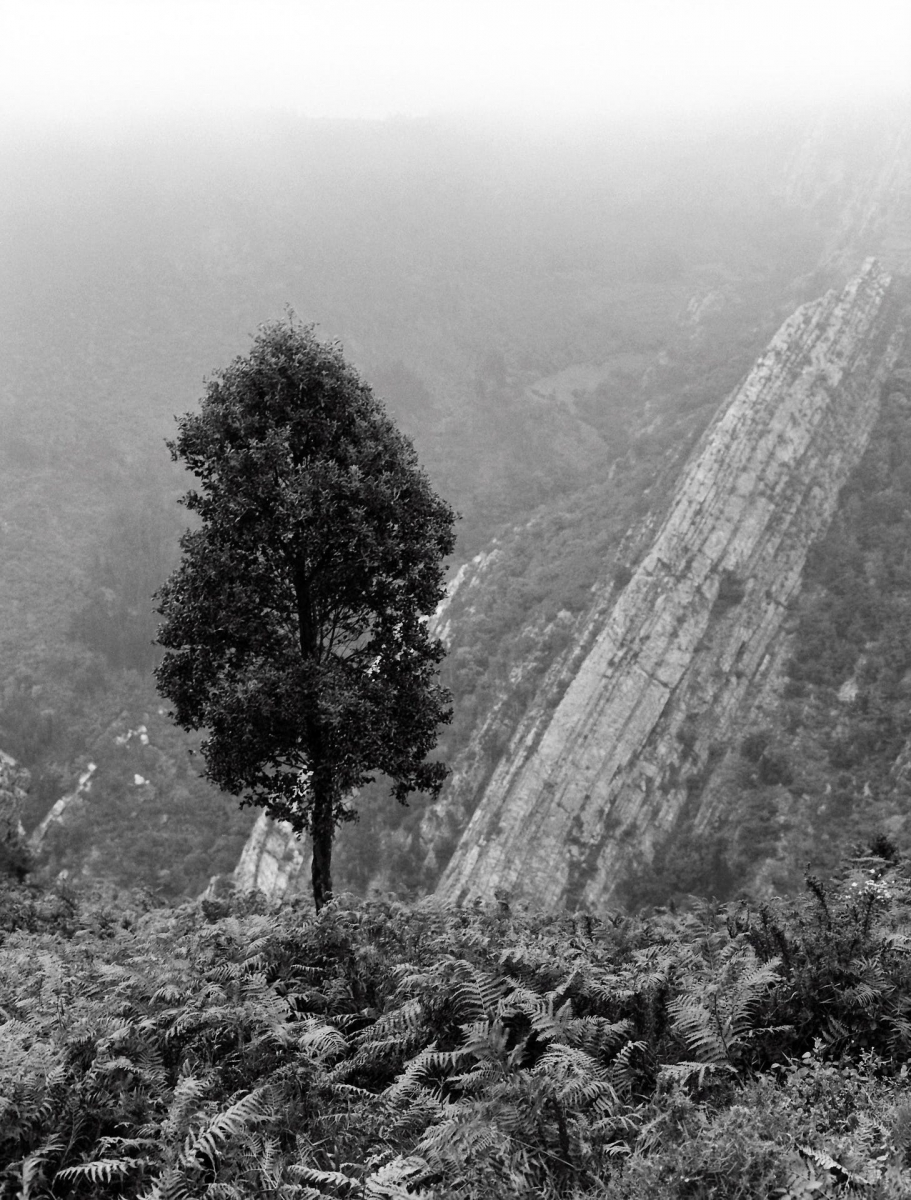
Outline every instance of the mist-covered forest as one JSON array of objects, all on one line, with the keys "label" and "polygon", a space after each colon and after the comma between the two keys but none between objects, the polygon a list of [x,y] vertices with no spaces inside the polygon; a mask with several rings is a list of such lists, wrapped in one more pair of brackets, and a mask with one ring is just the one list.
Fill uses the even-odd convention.
[{"label": "mist-covered forest", "polygon": [[[33,827],[94,761],[90,812],[43,850],[48,870],[87,870],[177,896],[195,894],[212,874],[231,870],[252,818],[210,791],[150,685],[155,624],[151,595],[176,563],[185,514],[175,502],[185,487],[164,446],[177,414],[194,407],[207,374],[246,350],[256,326],[290,308],[327,338],[336,338],[415,445],[436,489],[461,513],[453,571],[509,530],[506,573],[515,581],[471,626],[445,668],[457,713],[440,752],[456,750],[486,698],[490,660],[510,657],[512,634],[539,613],[574,612],[720,403],[788,310],[825,286],[828,193],[811,204],[794,200],[793,162],[812,126],[797,116],[785,123],[713,124],[669,131],[597,123],[567,134],[510,125],[417,120],[353,122],[265,118],[89,138],[6,133],[2,255],[2,592],[0,745],[33,773],[26,824]],[[376,870],[356,844],[364,826],[344,868],[362,886]],[[143,725],[148,742],[123,737]],[[846,152],[869,152],[859,138]]]}]

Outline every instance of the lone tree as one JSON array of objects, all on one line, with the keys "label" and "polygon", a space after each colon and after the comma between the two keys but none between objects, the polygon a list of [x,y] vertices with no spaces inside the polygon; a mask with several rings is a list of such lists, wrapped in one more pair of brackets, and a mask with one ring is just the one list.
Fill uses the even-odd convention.
[{"label": "lone tree", "polygon": [[400,802],[416,789],[437,795],[446,773],[443,763],[425,761],[441,723],[450,720],[449,695],[436,681],[443,645],[429,635],[426,620],[443,595],[443,559],[453,549],[453,510],[433,492],[411,445],[334,345],[325,344],[293,319],[261,327],[250,352],[208,381],[200,412],[183,415],[170,449],[200,480],[182,501],[201,523],[182,537],[183,562],[157,594],[162,618],[157,640],[167,650],[156,673],[159,692],[174,705],[173,718],[186,729],[205,729],[206,774],[216,785],[311,835],[313,894],[318,909],[332,896],[331,855],[336,824],[354,817],[351,794],[383,772]]}]

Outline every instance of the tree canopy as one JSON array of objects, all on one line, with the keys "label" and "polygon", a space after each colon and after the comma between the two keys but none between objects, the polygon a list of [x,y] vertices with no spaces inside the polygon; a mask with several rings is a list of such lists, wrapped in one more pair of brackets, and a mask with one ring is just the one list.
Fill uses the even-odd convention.
[{"label": "tree canopy", "polygon": [[199,412],[184,415],[169,450],[199,478],[182,501],[200,522],[182,538],[183,561],[157,595],[162,622],[157,637],[166,652],[156,674],[160,693],[173,703],[175,720],[186,729],[206,729],[203,751],[209,779],[312,837],[314,897],[319,907],[331,893],[331,847],[335,826],[353,815],[351,795],[382,772],[400,801],[416,790],[437,794],[445,776],[444,764],[427,760],[440,724],[450,718],[449,696],[436,679],[444,648],[428,633],[427,618],[443,595],[444,559],[453,549],[453,511],[434,492],[418,464],[416,452],[334,344],[326,344],[292,318],[261,327],[250,352],[210,379]]}]

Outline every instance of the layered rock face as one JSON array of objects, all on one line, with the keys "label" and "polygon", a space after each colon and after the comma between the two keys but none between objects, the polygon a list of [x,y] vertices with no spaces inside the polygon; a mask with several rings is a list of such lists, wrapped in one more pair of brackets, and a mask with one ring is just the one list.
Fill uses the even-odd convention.
[{"label": "layered rock face", "polygon": [[30,781],[29,773],[17,763],[15,759],[0,750],[0,842],[9,842],[23,840],[24,834],[21,819]]},{"label": "layered rock face", "polygon": [[867,254],[875,255],[887,270],[904,273],[911,271],[911,111],[906,103],[897,104],[887,120],[878,112],[875,120],[864,114],[828,116],[820,119],[788,164],[779,190],[783,199],[817,215],[828,231],[824,265],[847,269]]},{"label": "layered rock face", "polygon": [[887,274],[871,259],[845,289],[800,308],[785,324],[703,438],[681,479],[669,510],[651,548],[605,618],[602,600],[595,602],[586,628],[560,669],[555,669],[506,749],[439,883],[438,895],[457,902],[502,888],[540,905],[596,906],[615,897],[636,858],[649,858],[685,817],[698,828],[711,825],[720,800],[708,784],[746,705],[767,685],[788,603],[799,586],[807,551],[832,518],[840,489],[858,461],[878,413],[880,392],[903,343]]},{"label": "layered rock face", "polygon": [[46,815],[33,831],[29,839],[30,848],[35,852],[39,852],[49,831],[57,827],[65,828],[77,822],[84,812],[92,785],[92,778],[96,770],[96,764],[90,762],[80,775],[75,789],[58,799]]},{"label": "layered rock face", "polygon": [[243,891],[260,890],[272,901],[283,900],[286,895],[298,893],[305,889],[310,859],[288,822],[275,822],[263,811],[258,818],[245,845],[232,879],[233,885]]}]

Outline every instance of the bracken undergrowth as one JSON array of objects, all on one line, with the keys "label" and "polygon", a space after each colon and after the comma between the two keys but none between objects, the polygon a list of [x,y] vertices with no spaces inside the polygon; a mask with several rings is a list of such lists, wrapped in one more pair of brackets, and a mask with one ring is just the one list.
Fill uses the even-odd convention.
[{"label": "bracken undergrowth", "polygon": [[766,904],[694,902],[686,911],[594,916],[515,911],[504,898],[468,909],[340,897],[315,916],[304,904],[271,908],[256,894],[169,908],[6,886],[0,902],[0,1198],[125,1197],[147,1200],[277,1198],[595,1198],[911,1197],[911,864],[872,854],[852,860],[833,884],[810,878],[803,898]]}]

